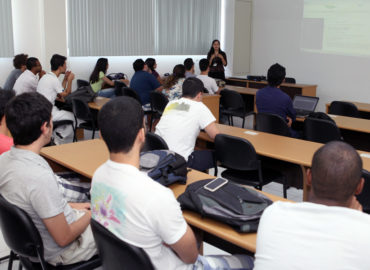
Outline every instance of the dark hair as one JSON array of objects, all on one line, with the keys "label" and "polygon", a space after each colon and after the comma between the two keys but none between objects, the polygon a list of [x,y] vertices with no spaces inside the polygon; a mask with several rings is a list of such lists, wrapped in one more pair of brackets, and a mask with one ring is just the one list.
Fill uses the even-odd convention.
[{"label": "dark hair", "polygon": [[13,59],[13,66],[17,69],[22,69],[20,68],[24,65],[26,65],[26,63],[28,56],[27,54],[20,54],[16,55]]},{"label": "dark hair", "polygon": [[67,58],[67,57],[57,54],[54,54],[51,59],[50,62],[51,66],[51,70],[53,71],[57,70],[60,66],[63,66]]},{"label": "dark hair", "polygon": [[34,57],[31,57],[27,59],[26,64],[27,69],[30,70],[34,67],[36,67],[38,62],[40,61],[38,59]]},{"label": "dark hair", "polygon": [[0,87],[0,122],[4,115],[5,109],[5,108],[7,104],[15,95],[15,91],[13,90],[2,90]]},{"label": "dark hair", "polygon": [[153,58],[147,58],[145,61],[145,63],[148,67],[148,68],[153,71],[155,70],[154,67],[155,63],[156,65],[156,60]]},{"label": "dark hair", "polygon": [[99,81],[99,73],[102,72],[105,74],[106,74],[108,63],[108,59],[106,58],[100,58],[98,59],[93,71],[90,76],[90,83],[94,83]]},{"label": "dark hair", "polygon": [[204,58],[200,60],[199,63],[199,67],[202,72],[207,70],[207,69],[209,66],[209,60],[208,60],[205,58]]},{"label": "dark hair", "polygon": [[139,59],[135,60],[133,64],[133,68],[135,72],[143,70],[145,63],[142,59]]},{"label": "dark hair", "polygon": [[194,65],[193,59],[192,58],[188,58],[184,60],[184,65],[186,70],[191,70],[191,69]]},{"label": "dark hair", "polygon": [[125,153],[129,152],[132,148],[139,131],[143,126],[144,113],[141,106],[138,101],[130,97],[122,96],[111,100],[103,106],[98,115],[98,122],[101,134],[108,148],[111,153],[117,153],[121,152]]},{"label": "dark hair", "polygon": [[200,92],[203,92],[204,86],[203,82],[199,79],[194,77],[189,77],[191,78],[187,78],[184,82],[182,88],[183,89],[182,94],[183,97],[195,98]]},{"label": "dark hair", "polygon": [[168,89],[177,83],[180,78],[185,78],[185,66],[181,64],[179,64],[175,66],[173,70],[173,74],[168,77],[164,83],[163,86],[165,89]]},{"label": "dark hair", "polygon": [[[217,39],[216,39],[212,41],[212,44],[210,49],[207,55],[207,59],[211,59],[209,58],[214,54],[214,50],[213,46],[215,42],[218,42],[220,45],[220,41]],[[224,53],[221,49],[222,48],[219,48],[219,53],[221,53],[219,54]]]},{"label": "dark hair", "polygon": [[5,108],[6,124],[12,135],[15,145],[29,145],[39,138],[41,134],[41,127],[45,122],[49,123],[51,119],[52,104],[41,94],[37,92],[30,93],[24,93],[16,97],[9,102]]},{"label": "dark hair", "polygon": [[331,200],[338,202],[346,202],[354,194],[362,176],[362,161],[358,153],[353,147],[346,143],[338,141],[334,141],[323,146],[315,153],[313,157],[311,170],[312,172],[312,186],[314,194],[317,198]]},{"label": "dark hair", "polygon": [[268,83],[269,85],[274,87],[278,86],[284,81],[286,74],[286,72],[285,67],[281,66],[280,64],[276,63],[269,68],[267,76]]}]

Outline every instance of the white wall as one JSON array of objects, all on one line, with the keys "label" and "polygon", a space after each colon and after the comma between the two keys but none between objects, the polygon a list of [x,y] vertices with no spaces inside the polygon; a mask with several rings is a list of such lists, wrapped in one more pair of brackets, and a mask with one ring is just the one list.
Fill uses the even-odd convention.
[{"label": "white wall", "polygon": [[253,19],[252,56],[252,74],[261,75],[265,75],[269,66],[274,63],[278,62],[286,67],[287,71],[287,76],[296,78],[298,83],[317,84],[317,95],[320,99],[318,110],[324,111],[324,107],[325,103],[335,100],[345,100],[365,102],[370,103],[370,63],[369,58],[364,58],[352,56],[327,55],[304,52],[300,50],[301,25],[303,10],[303,0],[254,0]]}]

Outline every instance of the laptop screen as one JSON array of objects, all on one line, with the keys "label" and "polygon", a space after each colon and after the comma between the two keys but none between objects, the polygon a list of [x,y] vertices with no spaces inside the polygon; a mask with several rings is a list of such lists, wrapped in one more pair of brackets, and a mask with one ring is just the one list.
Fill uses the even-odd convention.
[{"label": "laptop screen", "polygon": [[317,97],[306,96],[296,95],[293,100],[293,108],[297,111],[303,111],[314,112],[315,109],[319,100],[319,98]]}]

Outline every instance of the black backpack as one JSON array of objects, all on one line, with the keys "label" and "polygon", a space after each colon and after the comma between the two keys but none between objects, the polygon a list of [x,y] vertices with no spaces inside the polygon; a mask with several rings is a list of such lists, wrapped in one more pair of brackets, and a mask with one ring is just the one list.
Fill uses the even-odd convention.
[{"label": "black backpack", "polygon": [[95,98],[98,95],[92,89],[90,85],[86,86],[82,86],[77,89],[67,96],[65,98],[65,104],[71,106],[72,106],[72,99],[76,99],[75,98],[82,100],[87,103],[92,102]]},{"label": "black backpack", "polygon": [[180,155],[172,151],[168,150],[154,150],[152,151],[142,152],[140,155],[140,170],[146,172],[149,177],[163,185],[166,186],[176,182],[183,184],[186,184],[187,176],[187,163],[185,159]]},{"label": "black backpack", "polygon": [[183,210],[190,210],[198,213],[203,217],[208,217],[229,225],[237,231],[240,232],[256,232],[258,227],[259,221],[264,209],[272,203],[270,199],[253,189],[229,181],[215,191],[210,191],[204,188],[205,185],[214,180],[215,179],[208,179],[195,182],[189,185],[188,186],[183,194],[178,197],[178,200]]}]

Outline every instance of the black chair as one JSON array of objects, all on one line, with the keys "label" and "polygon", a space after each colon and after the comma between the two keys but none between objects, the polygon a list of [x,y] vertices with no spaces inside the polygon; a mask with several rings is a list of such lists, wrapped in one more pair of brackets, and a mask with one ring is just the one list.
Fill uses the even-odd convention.
[{"label": "black chair", "polygon": [[[93,131],[92,135],[92,139],[94,139],[95,135],[95,131],[98,130],[97,123],[97,122],[90,109],[87,103],[85,101],[75,98],[77,99],[72,99],[72,107],[75,118],[75,134],[76,134],[76,128],[80,128]],[[77,125],[77,119],[84,121],[84,122]],[[77,141],[77,139],[75,135],[75,141]]]},{"label": "black chair", "polygon": [[295,78],[290,77],[286,77],[284,82],[287,83],[295,84],[296,82]]},{"label": "black chair", "polygon": [[165,142],[163,138],[156,134],[151,132],[147,132],[146,135],[145,143],[143,149],[141,150],[142,152],[156,150],[167,150],[169,149],[166,142]]},{"label": "black chair", "polygon": [[282,182],[283,184],[283,194],[285,199],[287,196],[287,184],[286,179],[280,172],[269,169],[263,169],[260,161],[252,144],[248,140],[241,138],[223,134],[218,134],[215,138],[215,156],[216,162],[219,162],[221,166],[227,169],[221,173],[221,176],[231,181],[246,185],[251,185],[258,189],[262,190],[263,185],[273,181]]},{"label": "black chair", "polygon": [[361,193],[362,194],[360,194],[356,196],[358,201],[359,201],[363,208],[363,212],[370,214],[370,172],[366,170],[363,169],[362,174],[362,175],[364,179],[365,180],[363,189]]},{"label": "black chair", "polygon": [[87,86],[91,84],[89,82],[85,80],[77,79],[77,87],[79,88],[83,86]]},{"label": "black chair", "polygon": [[[74,121],[70,120],[62,120],[58,121],[53,121],[53,131],[59,127],[69,125],[71,125],[74,132],[73,136],[74,140],[76,136],[75,135],[75,130]],[[56,136],[59,136],[58,133],[59,132],[56,132]]]},{"label": "black chair", "polygon": [[249,116],[250,115],[254,115],[254,111],[247,112],[246,108],[245,103],[241,94],[235,91],[225,89],[220,92],[221,97],[220,100],[220,112],[228,117],[229,126],[230,125],[234,125],[233,120],[234,116],[242,118],[243,122],[242,123],[242,127],[244,128],[245,121],[245,117]]},{"label": "black chair", "polygon": [[304,134],[303,136],[305,140],[322,143],[324,144],[328,142],[338,140],[342,140],[341,136],[340,131],[334,122],[327,120],[308,117],[307,117],[304,122]]},{"label": "black chair", "polygon": [[330,104],[328,112],[330,114],[345,116],[352,117],[359,117],[359,112],[357,108],[353,103],[341,101],[334,101]]},{"label": "black chair", "polygon": [[[10,203],[0,194],[0,226],[6,243],[13,252],[18,255],[22,266],[27,269],[31,270],[35,269],[49,270],[53,269],[76,270],[84,270],[93,269],[101,266],[101,260],[96,256],[88,261],[83,262],[70,265],[66,265],[54,267],[46,262],[44,258],[44,249],[41,237],[33,222],[27,213],[18,207]],[[33,261],[37,261],[38,263],[31,262],[30,257]]]},{"label": "black chair", "polygon": [[127,87],[123,87],[114,92],[116,93],[116,96],[127,96],[131,97],[135,99],[141,104],[141,100],[139,96],[136,91],[131,88]]},{"label": "black chair", "polygon": [[150,94],[150,100],[152,115],[150,123],[150,130],[152,130],[152,127],[153,119],[159,119],[162,115],[165,108],[169,101],[167,97],[162,93],[157,91],[152,91]]},{"label": "black chair", "polygon": [[114,81],[115,96],[116,95],[117,97],[122,88],[127,87],[127,86],[124,82],[120,81]]},{"label": "black chair", "polygon": [[103,269],[116,270],[130,269],[150,270],[154,270],[154,266],[152,264],[150,259],[143,249],[137,247],[129,244],[120,239],[110,232],[96,221],[92,219],[91,222],[91,226],[96,244],[103,264]]},{"label": "black chair", "polygon": [[256,118],[256,130],[260,131],[274,134],[284,136],[291,137],[291,133],[286,121],[280,116],[275,114],[267,113],[257,113]]}]

